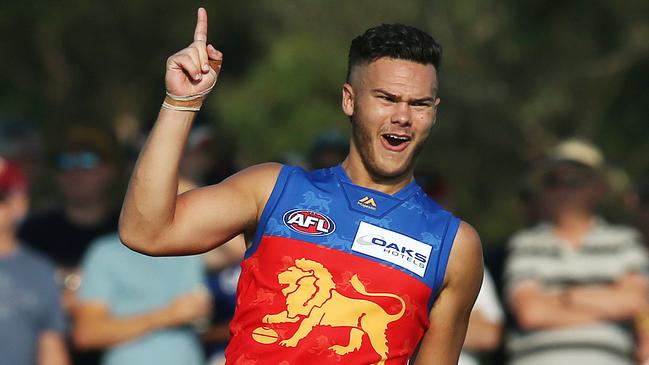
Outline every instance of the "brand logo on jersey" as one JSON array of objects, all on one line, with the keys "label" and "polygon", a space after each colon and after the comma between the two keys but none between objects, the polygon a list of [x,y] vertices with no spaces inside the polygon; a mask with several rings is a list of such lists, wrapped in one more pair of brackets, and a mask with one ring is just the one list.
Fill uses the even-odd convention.
[{"label": "brand logo on jersey", "polygon": [[376,210],[377,205],[374,199],[367,196],[366,196],[361,199],[357,201],[357,204],[365,208]]},{"label": "brand logo on jersey", "polygon": [[292,230],[304,234],[318,236],[328,235],[335,231],[335,224],[333,220],[324,214],[310,210],[298,209],[294,209],[287,212],[283,215],[283,223]]},{"label": "brand logo on jersey", "polygon": [[405,235],[363,222],[361,222],[357,231],[352,247],[353,251],[359,252],[378,259],[392,263],[423,277],[430,258],[432,247],[422,242],[413,239]]}]

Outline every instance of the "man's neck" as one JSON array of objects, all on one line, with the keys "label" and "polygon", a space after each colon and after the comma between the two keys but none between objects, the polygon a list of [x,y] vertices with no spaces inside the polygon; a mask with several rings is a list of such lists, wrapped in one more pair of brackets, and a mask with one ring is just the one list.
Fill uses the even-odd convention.
[{"label": "man's neck", "polygon": [[360,159],[356,159],[350,155],[341,164],[343,168],[353,183],[360,186],[385,193],[391,195],[399,191],[408,185],[413,179],[412,172],[408,173],[392,178],[385,178],[373,175],[369,172]]},{"label": "man's neck", "polygon": [[558,236],[570,242],[574,246],[580,246],[583,242],[583,238],[592,228],[595,223],[595,216],[590,212],[575,210],[568,210],[558,214],[554,221],[555,225],[555,231]]},{"label": "man's neck", "polygon": [[83,204],[70,204],[65,206],[64,210],[67,217],[70,221],[79,225],[84,226],[94,225],[100,222],[106,218],[107,214],[109,214],[107,206],[103,201],[97,201]]}]

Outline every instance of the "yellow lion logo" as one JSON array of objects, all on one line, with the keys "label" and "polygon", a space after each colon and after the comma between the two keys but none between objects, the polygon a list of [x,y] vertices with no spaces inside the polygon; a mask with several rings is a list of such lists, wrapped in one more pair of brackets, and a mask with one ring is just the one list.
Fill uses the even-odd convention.
[{"label": "yellow lion logo", "polygon": [[377,364],[384,364],[387,358],[388,348],[386,333],[388,324],[401,318],[405,311],[405,303],[399,296],[389,293],[368,293],[356,274],[351,278],[350,283],[357,292],[370,297],[390,297],[399,300],[401,304],[401,310],[395,314],[389,314],[379,305],[369,300],[349,298],[338,292],[332,276],[324,266],[317,262],[303,258],[295,261],[295,265],[282,272],[278,276],[279,283],[286,286],[281,290],[286,299],[286,310],[276,314],[265,315],[263,319],[263,323],[295,323],[300,322],[298,329],[290,338],[280,341],[280,345],[288,347],[296,347],[299,341],[307,336],[315,326],[350,327],[350,342],[346,345],[334,345],[328,348],[337,354],[344,355],[357,350],[361,347],[363,334],[367,334],[371,345],[381,359]]}]

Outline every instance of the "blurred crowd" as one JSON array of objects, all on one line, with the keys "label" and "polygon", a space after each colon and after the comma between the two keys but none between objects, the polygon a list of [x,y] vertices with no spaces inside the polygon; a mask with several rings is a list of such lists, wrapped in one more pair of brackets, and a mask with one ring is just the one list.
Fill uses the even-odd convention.
[{"label": "blurred crowd", "polygon": [[[87,126],[71,126],[51,141],[34,125],[23,121],[0,124],[0,355],[0,365],[45,364],[107,365],[152,364],[224,364],[223,352],[229,338],[228,323],[234,311],[237,281],[246,245],[242,236],[206,254],[197,256],[153,258],[133,252],[122,245],[116,232],[125,181],[139,146],[137,137],[129,144],[119,143],[113,131]],[[628,181],[620,183],[620,170],[608,165],[600,149],[585,140],[571,139],[550,147],[542,160],[530,165],[529,171],[521,172],[521,184],[511,188],[520,192],[520,213],[526,224],[503,243],[484,242],[486,268],[482,287],[472,313],[460,364],[560,365],[586,359],[590,365],[649,364],[649,259],[645,245],[649,244],[649,184]],[[197,123],[191,131],[180,170],[178,193],[197,187],[217,183],[238,170],[235,151],[221,148],[211,123]],[[347,140],[334,132],[321,136],[300,164],[309,169],[336,165],[347,155]],[[440,171],[421,170],[414,175],[429,196],[453,212],[453,191]]]}]

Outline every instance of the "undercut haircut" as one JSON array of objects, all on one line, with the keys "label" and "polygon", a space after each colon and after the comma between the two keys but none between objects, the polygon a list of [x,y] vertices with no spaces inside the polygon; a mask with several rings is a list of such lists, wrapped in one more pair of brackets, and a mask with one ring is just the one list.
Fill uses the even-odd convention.
[{"label": "undercut haircut", "polygon": [[349,51],[346,81],[350,83],[350,76],[354,67],[360,65],[370,63],[384,57],[410,61],[426,65],[433,65],[438,74],[441,63],[441,46],[427,33],[417,28],[400,24],[383,24],[369,29],[352,41]]}]

